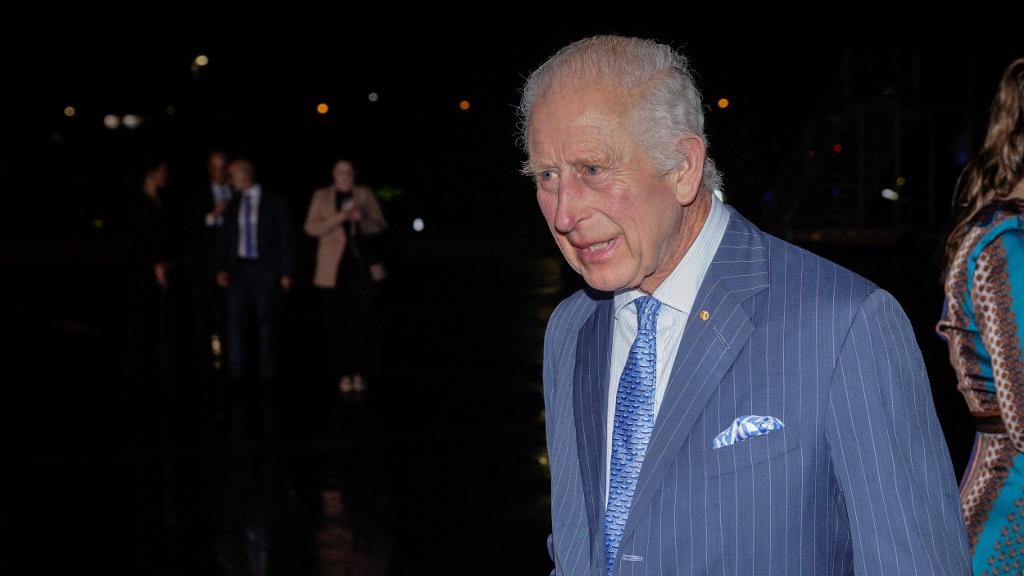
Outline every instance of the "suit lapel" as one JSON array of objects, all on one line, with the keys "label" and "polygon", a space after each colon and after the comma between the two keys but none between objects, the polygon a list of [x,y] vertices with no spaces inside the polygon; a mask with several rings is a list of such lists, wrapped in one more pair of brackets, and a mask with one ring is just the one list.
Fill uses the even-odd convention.
[{"label": "suit lapel", "polygon": [[578,454],[580,464],[586,510],[589,523],[592,562],[594,566],[603,566],[603,520],[605,481],[606,420],[607,416],[609,372],[613,310],[613,300],[609,297],[599,302],[593,313],[581,328],[578,336],[573,388],[575,422]]},{"label": "suit lapel", "polygon": [[755,327],[741,306],[743,302],[767,286],[767,264],[764,258],[763,233],[730,209],[730,222],[721,244],[699,290],[685,328],[642,467],[630,513],[623,535],[623,542],[630,536],[656,492],[661,480],[682,449],[705,405],[749,339]]}]

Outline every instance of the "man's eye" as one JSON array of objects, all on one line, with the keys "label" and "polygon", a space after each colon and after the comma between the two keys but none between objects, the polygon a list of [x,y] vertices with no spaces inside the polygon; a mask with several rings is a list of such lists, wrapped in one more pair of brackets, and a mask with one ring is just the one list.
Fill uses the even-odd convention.
[{"label": "man's eye", "polygon": [[601,174],[601,168],[595,165],[589,165],[584,168],[584,173],[588,176],[597,176]]},{"label": "man's eye", "polygon": [[556,177],[556,173],[552,170],[547,170],[540,172],[539,176],[542,181],[551,181]]}]

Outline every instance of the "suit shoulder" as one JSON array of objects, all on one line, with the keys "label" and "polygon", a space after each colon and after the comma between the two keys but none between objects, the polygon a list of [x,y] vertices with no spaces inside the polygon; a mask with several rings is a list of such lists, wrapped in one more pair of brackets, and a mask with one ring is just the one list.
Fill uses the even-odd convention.
[{"label": "suit shoulder", "polygon": [[[720,255],[725,252],[726,263],[733,261],[740,264],[763,260],[768,284],[773,289],[798,289],[806,296],[831,296],[833,292],[845,294],[847,302],[851,299],[859,304],[878,289],[875,284],[844,267],[805,249],[763,231],[736,211],[730,208],[730,222],[719,251]],[[794,283],[793,278],[814,278],[811,282]]]},{"label": "suit shoulder", "polygon": [[883,316],[909,328],[909,321],[900,303],[893,295],[862,276],[832,261],[777,238],[771,237],[769,241],[771,245],[769,260],[772,271],[770,285],[780,287],[787,286],[791,291],[795,285],[801,296],[803,305],[828,314],[831,319],[829,325],[837,341],[844,342],[851,331],[857,329],[859,317],[868,318]]},{"label": "suit shoulder", "polygon": [[879,287],[871,281],[841,265],[818,255],[811,251],[773,236],[766,234],[769,248],[767,251],[773,280],[777,280],[779,275],[792,278],[799,274],[806,280],[814,279],[803,283],[801,289],[820,297],[835,297],[838,305],[844,303],[857,308],[875,293],[880,291]]},{"label": "suit shoulder", "polygon": [[545,357],[575,343],[577,333],[598,305],[598,300],[586,290],[579,290],[568,297],[558,304],[549,318],[545,334]]},{"label": "suit shoulder", "polygon": [[550,395],[560,377],[558,366],[566,366],[565,360],[574,356],[579,332],[584,324],[597,308],[598,301],[584,290],[579,290],[558,304],[549,318],[545,333],[543,349],[543,361],[545,397],[550,406],[552,399]]},{"label": "suit shoulder", "polygon": [[577,331],[597,305],[597,300],[590,295],[586,290],[579,290],[560,302],[553,311],[548,321],[548,333],[554,332]]}]

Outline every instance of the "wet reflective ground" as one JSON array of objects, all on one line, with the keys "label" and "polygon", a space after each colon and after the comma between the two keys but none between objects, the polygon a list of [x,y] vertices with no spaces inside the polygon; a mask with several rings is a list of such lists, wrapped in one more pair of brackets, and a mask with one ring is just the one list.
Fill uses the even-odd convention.
[{"label": "wet reflective ground", "polygon": [[344,401],[321,371],[318,319],[307,287],[290,294],[277,398],[280,420],[276,435],[267,439],[256,433],[234,440],[211,408],[209,389],[190,373],[187,360],[176,356],[168,395],[130,388],[122,383],[115,272],[101,242],[77,241],[25,251],[8,250],[4,262],[3,335],[5,395],[0,413],[3,453],[0,463],[0,563],[3,573],[54,573],[86,570],[112,574],[481,574],[545,574],[551,569],[544,543],[549,528],[540,377],[541,349],[545,320],[565,289],[558,260],[526,257],[497,264],[426,258],[395,265],[382,297],[378,371],[361,401]]}]

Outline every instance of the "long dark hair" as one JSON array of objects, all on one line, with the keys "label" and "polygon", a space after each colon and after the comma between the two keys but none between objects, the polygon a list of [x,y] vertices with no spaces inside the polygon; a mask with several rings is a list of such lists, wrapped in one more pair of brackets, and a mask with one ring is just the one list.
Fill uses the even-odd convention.
[{"label": "long dark hair", "polygon": [[1010,64],[1004,73],[992,106],[985,143],[976,157],[966,165],[957,182],[953,200],[953,227],[946,241],[945,250],[945,266],[948,270],[959,245],[968,231],[972,222],[991,205],[1005,199],[1024,178],[1024,58],[1019,58]]}]

